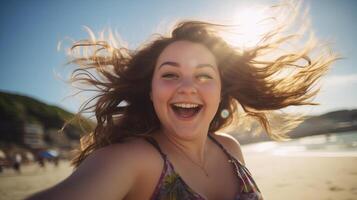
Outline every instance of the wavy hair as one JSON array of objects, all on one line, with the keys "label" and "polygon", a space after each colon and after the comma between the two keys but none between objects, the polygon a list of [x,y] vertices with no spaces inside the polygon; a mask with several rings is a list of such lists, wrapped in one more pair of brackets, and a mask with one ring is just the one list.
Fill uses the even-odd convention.
[{"label": "wavy hair", "polygon": [[[330,65],[337,57],[333,53],[327,54],[319,53],[313,57],[309,56],[318,45],[311,40],[304,43],[301,49],[290,52],[278,51],[285,45],[292,41],[302,39],[297,33],[284,35],[287,25],[279,26],[263,35],[260,41],[255,47],[248,49],[237,48],[227,42],[220,33],[231,26],[198,21],[182,21],[175,26],[169,36],[157,35],[154,39],[135,50],[131,50],[115,43],[102,40],[91,39],[78,41],[70,48],[71,52],[83,52],[78,57],[74,56],[70,63],[80,66],[73,71],[71,81],[75,83],[82,83],[93,88],[97,94],[82,105],[80,112],[94,112],[97,124],[92,132],[81,139],[81,146],[78,153],[71,163],[77,167],[92,151],[111,144],[120,142],[129,137],[149,137],[151,132],[160,128],[160,122],[155,112],[150,98],[151,82],[157,59],[162,51],[173,42],[183,40],[201,44],[208,48],[216,58],[222,80],[222,98],[217,112],[209,127],[209,132],[214,132],[230,125],[236,119],[239,105],[245,114],[254,118],[260,123],[270,138],[277,140],[282,140],[287,138],[284,132],[273,132],[267,116],[268,112],[292,106],[309,105],[316,105],[311,100],[317,93],[319,88],[314,87],[318,81],[327,71]],[[278,75],[287,68],[293,72],[284,76]],[[222,110],[228,111],[228,117],[221,117]],[[92,90],[88,87],[83,90]],[[268,58],[267,55],[275,55]]]}]

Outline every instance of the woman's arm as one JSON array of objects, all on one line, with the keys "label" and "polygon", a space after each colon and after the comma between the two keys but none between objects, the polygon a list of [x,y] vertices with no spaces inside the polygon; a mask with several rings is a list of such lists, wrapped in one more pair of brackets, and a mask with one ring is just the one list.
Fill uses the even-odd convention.
[{"label": "woman's arm", "polygon": [[63,199],[70,200],[74,199],[99,200],[97,199],[114,200],[123,199],[132,187],[136,179],[138,172],[138,164],[134,156],[135,152],[128,148],[126,144],[118,144],[105,147],[94,152],[66,179],[57,185],[44,191],[38,193],[28,198],[27,200],[38,200],[42,199],[51,200]]}]

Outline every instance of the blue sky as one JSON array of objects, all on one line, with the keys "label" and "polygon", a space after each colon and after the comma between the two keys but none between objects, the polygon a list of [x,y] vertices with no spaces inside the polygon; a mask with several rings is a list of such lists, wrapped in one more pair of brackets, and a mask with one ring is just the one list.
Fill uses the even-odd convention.
[{"label": "blue sky", "polygon": [[[65,52],[56,50],[58,42],[68,37],[76,39],[85,39],[87,35],[83,28],[84,24],[97,32],[109,27],[118,31],[123,39],[128,42],[130,47],[136,47],[159,29],[173,21],[181,19],[224,20],[229,20],[239,8],[249,7],[257,5],[272,5],[274,1],[249,1],[229,0],[211,0],[191,1],[187,0],[175,1],[119,1],[109,0],[105,1],[93,0],[71,1],[41,1],[37,0],[15,1],[3,1],[0,10],[0,45],[1,49],[0,60],[0,90],[28,95],[50,104],[58,105],[72,112],[77,111],[79,104],[78,98],[64,98],[72,93],[69,85],[56,77],[55,73],[63,71],[63,65],[66,61]],[[346,58],[337,62],[327,76],[321,91],[315,100],[322,106],[304,108],[313,114],[319,114],[334,110],[356,108],[357,96],[357,70],[355,66],[357,62],[357,28],[354,24],[357,19],[357,1],[349,0],[316,0],[303,2],[310,8],[310,14],[314,30],[317,36],[322,39],[331,41],[333,48]]]}]

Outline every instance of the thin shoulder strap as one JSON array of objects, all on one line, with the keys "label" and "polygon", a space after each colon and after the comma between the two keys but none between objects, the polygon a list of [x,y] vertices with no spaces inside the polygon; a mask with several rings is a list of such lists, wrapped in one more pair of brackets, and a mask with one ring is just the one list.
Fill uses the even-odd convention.
[{"label": "thin shoulder strap", "polygon": [[219,142],[209,133],[208,136],[211,140],[219,146],[224,152],[225,153],[230,157],[232,157],[232,155],[227,151],[223,145]]},{"label": "thin shoulder strap", "polygon": [[225,149],[223,145],[219,142],[210,134],[208,134],[208,137],[221,148],[224,152],[229,158],[229,162],[233,164],[236,174],[238,177],[238,178],[242,180],[245,186],[245,181],[240,171],[240,167],[238,166],[243,166],[241,167],[245,168],[245,166],[231,154]]},{"label": "thin shoulder strap", "polygon": [[227,150],[226,149],[223,145],[210,134],[208,134],[209,138],[213,140],[212,141],[218,145],[230,159],[230,163],[231,161],[235,161],[240,165],[245,167],[245,165],[241,163],[242,162],[237,159]]},{"label": "thin shoulder strap", "polygon": [[149,138],[145,138],[149,143],[153,145],[156,150],[157,148],[157,150],[163,158],[164,159],[166,159],[166,154],[163,153],[157,141],[152,137],[147,137]]}]

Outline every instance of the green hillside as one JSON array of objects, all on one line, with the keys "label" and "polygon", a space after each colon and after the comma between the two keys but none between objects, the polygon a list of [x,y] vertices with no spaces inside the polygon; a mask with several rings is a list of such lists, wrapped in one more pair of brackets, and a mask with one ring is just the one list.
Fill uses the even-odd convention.
[{"label": "green hillside", "polygon": [[56,106],[48,105],[37,100],[29,97],[15,94],[0,92],[0,121],[14,121],[19,122],[24,121],[34,123],[39,123],[43,125],[45,129],[52,128],[61,128],[66,120],[71,119],[74,115]]},{"label": "green hillside", "polygon": [[[38,124],[42,126],[44,130],[58,130],[62,128],[65,123],[73,118],[74,114],[56,106],[46,104],[33,98],[21,95],[8,93],[4,92],[0,92],[0,141],[7,142],[13,142],[17,143],[19,138],[22,131],[19,127],[21,124],[28,123]],[[84,131],[83,127],[88,131],[92,126],[93,128],[93,123],[85,120],[81,120],[83,124],[79,125],[79,120],[75,120],[69,124],[65,133],[70,139],[79,140],[80,134]]]}]

